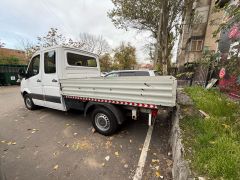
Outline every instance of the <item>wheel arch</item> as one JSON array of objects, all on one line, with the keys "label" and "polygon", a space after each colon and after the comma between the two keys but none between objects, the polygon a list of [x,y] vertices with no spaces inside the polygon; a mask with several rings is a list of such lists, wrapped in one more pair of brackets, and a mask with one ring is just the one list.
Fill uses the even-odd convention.
[{"label": "wheel arch", "polygon": [[90,112],[94,110],[96,108],[100,107],[104,107],[110,110],[115,116],[117,120],[118,124],[122,124],[125,120],[125,117],[120,107],[118,107],[118,106],[106,103],[90,102],[89,101],[85,107],[84,113],[84,117],[85,116]]}]

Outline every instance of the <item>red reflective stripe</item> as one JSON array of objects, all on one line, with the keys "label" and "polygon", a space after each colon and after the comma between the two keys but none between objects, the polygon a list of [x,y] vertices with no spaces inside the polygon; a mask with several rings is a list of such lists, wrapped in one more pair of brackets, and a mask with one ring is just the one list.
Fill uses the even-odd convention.
[{"label": "red reflective stripe", "polygon": [[84,101],[89,101],[102,102],[109,103],[118,104],[127,105],[141,107],[149,108],[153,109],[157,109],[157,105],[151,104],[136,103],[134,102],[121,101],[109,100],[103,99],[89,98],[74,96],[63,96],[66,98],[79,100]]}]

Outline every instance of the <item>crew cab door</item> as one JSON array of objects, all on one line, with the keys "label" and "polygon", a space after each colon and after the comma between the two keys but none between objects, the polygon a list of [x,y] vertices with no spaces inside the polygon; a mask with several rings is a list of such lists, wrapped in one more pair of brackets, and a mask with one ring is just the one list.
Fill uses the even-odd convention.
[{"label": "crew cab door", "polygon": [[47,51],[43,52],[43,68],[42,81],[45,104],[45,106],[51,108],[60,110],[64,110],[63,105],[61,101],[60,88],[59,81],[57,73],[57,55],[56,50],[49,50],[51,51]]},{"label": "crew cab door", "polygon": [[25,79],[25,87],[27,91],[30,95],[35,105],[44,106],[44,100],[42,88],[42,81],[41,65],[41,57],[39,53],[38,55],[34,56],[31,60],[27,70],[27,75]]}]

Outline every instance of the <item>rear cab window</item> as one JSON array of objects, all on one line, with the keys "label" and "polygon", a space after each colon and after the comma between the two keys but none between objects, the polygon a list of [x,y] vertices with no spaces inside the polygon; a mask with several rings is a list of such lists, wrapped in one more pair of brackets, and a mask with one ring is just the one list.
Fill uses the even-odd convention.
[{"label": "rear cab window", "polygon": [[67,52],[67,61],[68,65],[72,66],[76,66],[91,67],[97,67],[97,62],[96,58],[89,56],[78,54],[70,52]]}]

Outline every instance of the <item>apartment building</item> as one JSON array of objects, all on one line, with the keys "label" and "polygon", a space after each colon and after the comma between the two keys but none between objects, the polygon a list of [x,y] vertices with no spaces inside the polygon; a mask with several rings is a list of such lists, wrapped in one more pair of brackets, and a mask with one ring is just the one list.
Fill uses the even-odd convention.
[{"label": "apartment building", "polygon": [[[211,51],[217,51],[218,49],[219,40],[220,34],[214,39],[212,33],[216,30],[218,26],[221,22],[223,20],[224,12],[217,13],[213,13],[213,9],[217,0],[196,0],[196,1],[188,5],[187,9],[182,26],[182,32],[180,36],[177,57],[177,67],[180,69],[185,65],[183,64],[195,62],[201,58],[204,51],[208,50]],[[212,24],[212,20],[215,22]]]}]

